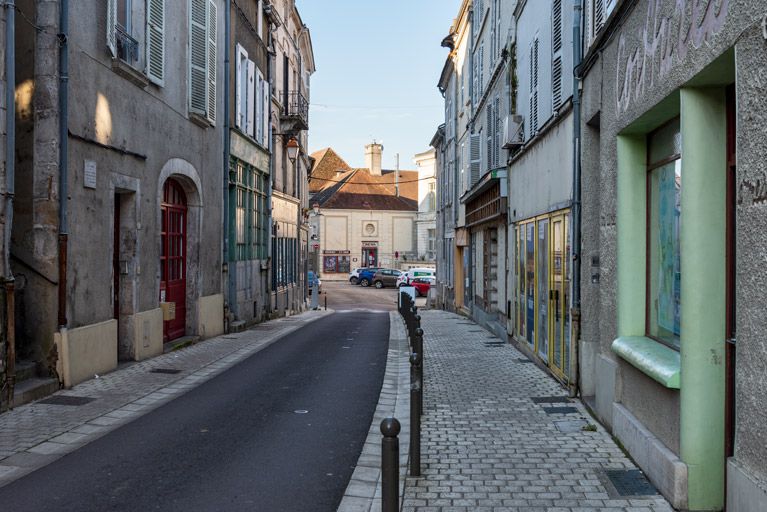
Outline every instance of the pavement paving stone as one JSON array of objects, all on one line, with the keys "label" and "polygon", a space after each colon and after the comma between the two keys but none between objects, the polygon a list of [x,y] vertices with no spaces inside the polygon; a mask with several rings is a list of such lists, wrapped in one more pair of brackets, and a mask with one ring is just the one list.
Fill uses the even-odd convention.
[{"label": "pavement paving stone", "polygon": [[[421,421],[421,476],[406,478],[402,512],[465,510],[513,510],[559,512],[670,512],[674,509],[660,496],[615,499],[599,478],[608,469],[637,467],[623,453],[604,428],[595,421],[579,401],[568,399],[567,403],[535,403],[533,397],[567,397],[567,388],[535,364],[524,364],[519,360],[528,358],[510,344],[489,347],[485,342],[496,337],[462,316],[442,311],[419,311],[424,332],[424,414]],[[597,431],[557,428],[564,420],[585,425],[596,424]],[[575,414],[547,414],[554,408],[567,406],[576,409]]]}]

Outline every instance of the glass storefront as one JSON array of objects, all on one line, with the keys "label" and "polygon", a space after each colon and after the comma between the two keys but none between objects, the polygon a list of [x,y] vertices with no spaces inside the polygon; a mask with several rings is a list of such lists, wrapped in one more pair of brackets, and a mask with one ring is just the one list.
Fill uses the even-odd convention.
[{"label": "glass storefront", "polygon": [[516,337],[527,345],[530,350],[546,363],[558,377],[567,383],[569,371],[570,331],[570,268],[569,211],[560,211],[518,223],[515,228],[515,260],[514,312]]}]

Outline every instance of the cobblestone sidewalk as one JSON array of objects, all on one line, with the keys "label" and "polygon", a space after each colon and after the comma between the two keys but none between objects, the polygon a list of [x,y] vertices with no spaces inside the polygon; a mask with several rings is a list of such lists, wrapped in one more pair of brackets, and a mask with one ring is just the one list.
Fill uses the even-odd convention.
[{"label": "cobblestone sidewalk", "polygon": [[217,375],[282,337],[332,312],[317,310],[266,322],[244,332],[219,336],[180,350],[167,353],[141,362],[125,365],[117,371],[95,378],[54,394],[51,398],[61,401],[69,400],[71,405],[52,404],[45,400],[34,402],[0,414],[0,487],[37,469],[171,400]]},{"label": "cobblestone sidewalk", "polygon": [[[402,511],[455,512],[501,511],[518,512],[668,512],[674,510],[661,495],[641,496],[621,496],[605,474],[609,470],[638,469],[616,445],[604,428],[591,418],[582,404],[577,400],[561,403],[532,400],[547,397],[566,397],[566,389],[514,348],[464,317],[441,311],[421,311],[424,331],[424,410],[421,445],[422,477],[407,477]],[[597,430],[582,430],[588,425],[595,425]]]}]

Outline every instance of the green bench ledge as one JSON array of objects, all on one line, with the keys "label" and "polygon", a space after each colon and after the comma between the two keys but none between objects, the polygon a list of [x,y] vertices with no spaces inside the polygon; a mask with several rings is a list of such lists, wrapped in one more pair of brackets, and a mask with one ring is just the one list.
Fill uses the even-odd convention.
[{"label": "green bench ledge", "polygon": [[647,375],[668,388],[680,389],[680,377],[681,359],[680,352],[649,338],[640,336],[626,336],[615,339],[611,346],[612,351]]}]

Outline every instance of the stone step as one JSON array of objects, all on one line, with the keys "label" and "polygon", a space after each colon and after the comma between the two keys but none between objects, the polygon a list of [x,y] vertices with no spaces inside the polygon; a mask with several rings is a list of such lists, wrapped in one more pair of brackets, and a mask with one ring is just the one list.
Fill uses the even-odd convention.
[{"label": "stone step", "polygon": [[52,394],[59,390],[59,383],[58,379],[34,377],[17,383],[14,390],[13,406],[16,407],[43,398]]},{"label": "stone step", "polygon": [[20,361],[15,364],[15,368],[16,382],[18,383],[30,379],[37,377],[37,364],[32,361]]},{"label": "stone step", "polygon": [[164,343],[163,348],[163,353],[167,353],[171,351],[175,350],[191,345],[195,344],[200,341],[200,336],[188,335]]},{"label": "stone step", "polygon": [[229,327],[229,332],[231,333],[235,333],[244,332],[246,329],[246,322],[241,320],[236,321],[232,322],[231,323]]}]

